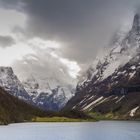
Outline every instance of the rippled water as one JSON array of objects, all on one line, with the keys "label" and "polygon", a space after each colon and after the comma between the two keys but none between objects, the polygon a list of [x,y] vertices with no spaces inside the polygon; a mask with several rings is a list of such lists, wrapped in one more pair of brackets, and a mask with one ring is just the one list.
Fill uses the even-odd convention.
[{"label": "rippled water", "polygon": [[13,124],[6,126],[0,126],[0,140],[140,140],[140,122],[126,121],[99,121],[101,122],[97,122],[71,123],[25,123]]}]

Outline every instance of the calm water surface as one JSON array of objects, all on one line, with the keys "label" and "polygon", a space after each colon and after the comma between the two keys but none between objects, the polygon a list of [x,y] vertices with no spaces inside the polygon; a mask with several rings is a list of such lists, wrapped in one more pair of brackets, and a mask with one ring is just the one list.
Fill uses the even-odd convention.
[{"label": "calm water surface", "polygon": [[97,122],[71,123],[27,123],[11,124],[7,126],[0,126],[0,140],[140,140],[140,122],[126,121],[99,121],[101,122]]}]

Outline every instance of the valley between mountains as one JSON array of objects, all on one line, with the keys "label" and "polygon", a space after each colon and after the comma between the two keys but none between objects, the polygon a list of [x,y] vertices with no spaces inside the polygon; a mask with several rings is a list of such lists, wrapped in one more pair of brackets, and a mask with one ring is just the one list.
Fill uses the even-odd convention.
[{"label": "valley between mountains", "polygon": [[47,79],[37,79],[34,74],[25,81],[21,81],[16,75],[11,67],[0,67],[0,88],[1,86],[0,95],[0,118],[1,124],[5,124],[13,122],[30,121],[80,121],[89,120],[91,121],[99,119],[111,119],[140,120],[140,15],[136,14],[133,21],[131,30],[126,33],[122,32],[117,33],[115,37],[112,42],[108,48],[108,51],[101,56],[96,55],[98,56],[86,72],[82,75],[75,89],[72,85],[65,86],[60,84],[58,80],[54,77]]}]

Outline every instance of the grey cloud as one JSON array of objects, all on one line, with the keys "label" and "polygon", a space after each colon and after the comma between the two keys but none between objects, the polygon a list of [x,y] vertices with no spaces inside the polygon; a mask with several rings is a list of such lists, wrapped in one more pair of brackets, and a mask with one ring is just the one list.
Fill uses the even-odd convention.
[{"label": "grey cloud", "polygon": [[5,48],[5,47],[9,47],[14,44],[15,44],[15,43],[14,39],[10,36],[0,36],[0,47]]},{"label": "grey cloud", "polygon": [[24,0],[0,0],[0,7],[4,8],[2,7],[10,9],[16,9],[20,11],[24,9],[22,8],[24,4]]},{"label": "grey cloud", "polygon": [[51,39],[57,40],[61,42],[64,42],[65,46],[61,51],[63,57],[66,57],[72,60],[76,60],[81,64],[86,63],[90,63],[94,59],[96,55],[98,50],[107,45],[115,31],[126,21],[131,23],[136,6],[136,5],[140,4],[139,0],[108,0],[14,0],[13,3],[9,0],[3,0],[6,2],[7,1],[8,5],[16,5],[20,6],[19,3],[24,3],[24,12],[28,15],[29,19],[28,20],[26,34],[30,37],[35,36],[39,36],[45,39]]},{"label": "grey cloud", "polygon": [[31,36],[34,35],[40,36],[44,38],[48,38],[57,40],[61,42],[65,42],[66,46],[63,48],[62,53],[63,56],[77,61],[80,63],[88,63],[94,59],[96,55],[98,50],[107,45],[115,31],[120,27],[123,22],[129,18],[131,23],[131,18],[133,17],[133,13],[135,6],[138,2],[138,0],[134,0],[133,2],[129,0],[99,0],[58,0],[60,1],[52,0],[43,0],[37,1],[32,0],[26,1],[26,5],[25,10],[29,16],[28,26],[28,30]]}]

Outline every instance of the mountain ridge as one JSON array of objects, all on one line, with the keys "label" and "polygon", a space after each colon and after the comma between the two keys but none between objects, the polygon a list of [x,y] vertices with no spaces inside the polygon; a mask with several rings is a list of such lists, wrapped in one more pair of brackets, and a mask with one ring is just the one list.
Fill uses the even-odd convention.
[{"label": "mountain ridge", "polygon": [[[54,79],[47,81],[47,78],[45,81],[44,78],[41,82],[41,79],[37,79],[37,81],[32,75],[32,78],[27,80],[23,82],[22,80],[22,83],[14,73],[12,67],[5,67],[1,66],[0,69],[0,87],[1,87],[7,91],[10,94],[23,100],[28,103],[35,105],[45,110],[49,110],[58,111],[62,108],[73,95],[71,87],[58,86],[58,83]],[[51,81],[51,86],[49,85]],[[57,84],[55,84],[56,82]]]},{"label": "mountain ridge", "polygon": [[93,63],[92,67],[90,67],[87,73],[86,77],[82,82],[78,83],[75,96],[69,101],[65,108],[72,109],[76,109],[86,111],[98,112],[102,114],[106,114],[111,112],[114,116],[114,118],[126,118],[131,119],[140,117],[140,80],[139,82],[140,76],[140,21],[140,17],[137,13],[134,17],[133,24],[131,30],[121,39],[116,40],[112,45],[110,51],[101,59],[96,59]]}]

